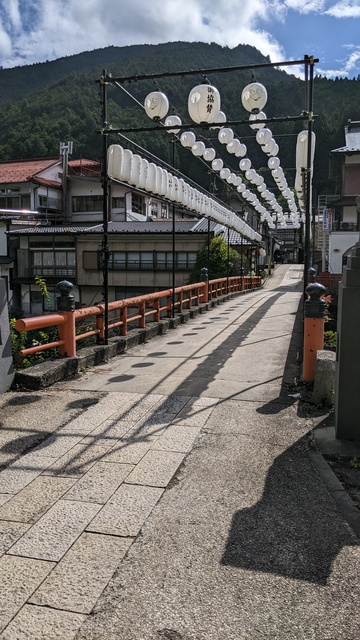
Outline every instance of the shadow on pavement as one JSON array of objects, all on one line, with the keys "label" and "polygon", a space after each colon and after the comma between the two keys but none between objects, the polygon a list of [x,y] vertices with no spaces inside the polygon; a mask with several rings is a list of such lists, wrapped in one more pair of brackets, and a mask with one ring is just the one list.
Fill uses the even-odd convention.
[{"label": "shadow on pavement", "polygon": [[262,498],[252,507],[239,510],[234,514],[225,550],[220,564],[283,576],[289,578],[325,585],[330,575],[333,561],[343,547],[353,545],[355,538],[351,531],[336,514],[332,500],[326,489],[319,491],[319,476],[309,460],[306,449],[307,436],[305,436],[276,458],[268,473]]}]

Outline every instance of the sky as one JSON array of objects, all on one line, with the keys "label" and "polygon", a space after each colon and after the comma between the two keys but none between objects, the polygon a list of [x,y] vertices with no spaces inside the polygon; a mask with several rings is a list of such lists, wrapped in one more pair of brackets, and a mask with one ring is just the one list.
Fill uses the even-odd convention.
[{"label": "sky", "polygon": [[[173,41],[202,42],[213,42],[232,48],[240,44],[248,44],[257,48],[273,62],[302,59],[305,54],[319,59],[314,72],[331,78],[340,77],[354,78],[360,75],[360,0],[0,0],[0,66],[8,68],[41,62],[109,46],[125,46],[135,44],[154,44]],[[286,71],[300,75],[302,68],[288,67]]]}]

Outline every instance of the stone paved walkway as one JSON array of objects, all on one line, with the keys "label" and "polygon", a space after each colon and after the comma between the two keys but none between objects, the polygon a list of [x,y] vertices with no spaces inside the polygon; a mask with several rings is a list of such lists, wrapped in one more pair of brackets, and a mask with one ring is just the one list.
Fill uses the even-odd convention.
[{"label": "stone paved walkway", "polygon": [[[235,540],[243,539],[236,519],[230,524],[240,494],[242,507],[250,510],[266,489],[266,476],[279,456],[282,470],[292,456],[306,470],[305,492],[316,492],[316,471],[294,445],[310,431],[309,421],[299,419],[284,386],[284,369],[292,336],[293,325],[301,293],[301,267],[280,266],[267,289],[233,299],[169,333],[47,391],[34,394],[41,401],[48,396],[47,437],[0,471],[0,640],[72,640],[76,637],[97,640],[167,640],[326,639],[341,640],[346,635],[329,635],[317,624],[298,631],[302,613],[296,605],[296,625],[292,630],[288,613],[281,615],[275,593],[296,595],[297,571],[300,579],[324,589],[334,556],[332,551],[322,567],[314,549],[301,562],[303,526],[296,520],[313,510],[306,501],[298,513],[279,489],[289,511],[278,498],[265,519],[270,538],[266,545],[253,541],[253,524],[246,518],[243,558],[240,562]],[[353,590],[348,602],[353,603],[360,590],[353,587],[359,558],[356,536],[339,520],[338,541],[332,540],[331,545],[351,545],[352,553],[344,558],[344,568],[354,565],[342,588]],[[51,397],[72,400],[77,393],[86,407],[67,422],[65,401],[63,418],[51,413]],[[235,587],[240,576],[254,600],[237,611]],[[270,617],[268,627],[258,620],[249,624],[257,600],[261,612],[261,598]],[[192,571],[185,566],[196,565],[205,547],[212,561],[209,576],[206,563]],[[200,536],[196,543],[181,533],[189,518]],[[301,534],[296,546],[281,535],[282,526],[287,531],[297,527]],[[335,514],[322,499],[313,505],[326,510],[326,528]],[[186,481],[200,473],[187,499],[181,497]],[[267,572],[276,576],[268,593],[259,577]],[[290,464],[288,490],[296,501],[297,491]],[[308,603],[315,594],[300,587],[298,593]],[[165,595],[160,584],[176,569]],[[349,626],[353,640],[360,637],[354,619]],[[269,560],[269,545],[276,549],[280,538],[282,547]],[[336,613],[335,633],[346,628]],[[229,447],[210,445],[221,435]],[[37,401],[28,405],[29,414],[36,415]],[[196,580],[196,596],[190,593],[191,580]],[[317,525],[319,536],[324,538],[324,524]],[[184,555],[173,545],[178,536]],[[319,554],[325,553],[320,540],[316,536]],[[218,533],[214,539],[206,539],[210,530]],[[203,603],[212,600],[211,615]],[[201,550],[195,558],[192,550],[198,546]],[[345,602],[335,594],[333,603]],[[271,620],[271,599],[275,623]],[[247,583],[251,574],[256,583]],[[216,594],[216,604],[208,594]],[[14,413],[8,423],[14,425]],[[318,617],[324,619],[323,607]]]}]

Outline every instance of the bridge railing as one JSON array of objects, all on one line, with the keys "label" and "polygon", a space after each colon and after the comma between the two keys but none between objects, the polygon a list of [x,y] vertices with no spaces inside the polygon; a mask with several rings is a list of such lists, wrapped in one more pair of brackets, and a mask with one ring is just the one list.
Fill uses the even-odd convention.
[{"label": "bridge railing", "polygon": [[[261,287],[261,277],[255,276],[231,276],[178,287],[140,296],[115,301],[108,303],[108,331],[118,331],[121,336],[126,336],[129,327],[145,328],[147,322],[158,322],[165,317],[170,317],[176,313],[180,313],[185,309],[205,303],[230,293],[252,290]],[[23,318],[16,321],[15,326],[16,330],[20,332],[47,328],[57,326],[58,340],[22,349],[19,353],[20,357],[31,355],[50,349],[57,348],[60,356],[76,356],[76,348],[77,342],[95,336],[97,344],[104,344],[105,336],[105,304],[99,304],[94,306],[66,311],[62,310],[41,316]],[[84,327],[84,320],[91,318],[90,327],[88,322]]]}]

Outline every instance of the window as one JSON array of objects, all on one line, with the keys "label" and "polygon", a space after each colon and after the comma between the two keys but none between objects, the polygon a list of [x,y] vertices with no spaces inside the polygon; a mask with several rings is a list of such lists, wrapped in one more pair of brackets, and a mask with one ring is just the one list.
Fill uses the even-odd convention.
[{"label": "window", "polygon": [[56,310],[57,306],[57,294],[55,290],[51,288],[47,287],[49,295],[49,299],[44,297],[39,290],[30,290],[30,311],[31,315],[42,315]]},{"label": "window", "polygon": [[[173,266],[173,252],[167,252],[152,251],[146,252],[123,252],[113,251],[111,257],[109,264],[109,268],[115,270],[172,270]],[[181,270],[191,270],[195,265],[197,256],[196,252],[179,252],[175,254],[176,259],[175,264],[176,269]],[[83,268],[92,268],[86,267]]]},{"label": "window", "polygon": [[76,272],[76,267],[75,250],[56,250],[34,249],[30,251],[31,259],[31,267],[32,275],[49,276],[75,276]]},{"label": "window", "polygon": [[132,211],[136,213],[143,214],[145,215],[145,199],[142,195],[134,193],[132,193]]},{"label": "window", "polygon": [[79,212],[89,212],[94,211],[101,212],[103,208],[103,198],[100,194],[98,195],[74,196],[72,198],[72,210],[74,213]]},{"label": "window", "polygon": [[0,209],[30,209],[30,194],[15,193],[7,194],[4,192],[0,192]]},{"label": "window", "polygon": [[112,210],[118,209],[120,212],[124,212],[125,210],[125,197],[123,196],[117,196],[112,198],[111,202]]}]

